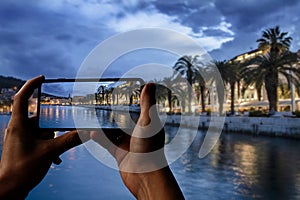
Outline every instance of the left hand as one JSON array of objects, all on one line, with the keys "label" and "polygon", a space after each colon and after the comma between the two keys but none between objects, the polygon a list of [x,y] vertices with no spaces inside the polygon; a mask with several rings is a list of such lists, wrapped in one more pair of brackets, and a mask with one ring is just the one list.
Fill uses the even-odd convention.
[{"label": "left hand", "polygon": [[55,133],[51,132],[42,131],[38,128],[36,118],[28,118],[28,100],[36,88],[42,84],[44,77],[40,76],[26,82],[19,92],[15,95],[12,115],[5,133],[0,166],[0,199],[24,199],[28,194],[45,176],[52,163],[58,160],[60,155],[66,151],[82,143],[78,135],[77,131],[72,131],[53,139]]}]

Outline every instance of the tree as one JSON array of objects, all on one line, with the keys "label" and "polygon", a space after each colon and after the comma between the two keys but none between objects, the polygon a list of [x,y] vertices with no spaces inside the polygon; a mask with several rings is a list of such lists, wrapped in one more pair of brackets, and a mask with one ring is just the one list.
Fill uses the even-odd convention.
[{"label": "tree", "polygon": [[230,61],[228,62],[224,60],[225,61],[216,61],[214,62],[216,66],[220,73],[222,79],[224,83],[224,85],[229,84],[230,88],[230,96],[231,102],[230,111],[233,116],[235,108],[235,106],[234,108],[235,96],[235,87],[236,83],[240,80],[240,72],[241,68],[240,63],[234,62],[235,61]]},{"label": "tree", "polygon": [[105,99],[107,105],[110,105],[112,102],[113,104],[112,99],[113,88],[111,87],[106,87],[104,91],[104,95]]},{"label": "tree", "polygon": [[199,72],[201,73],[197,73],[197,76],[195,76],[195,82],[199,83],[198,84],[198,85],[199,86],[195,87],[197,95],[198,102],[199,100],[199,96],[201,100],[201,112],[206,112],[206,100],[205,102],[206,96],[207,87],[206,89],[206,83],[203,77],[204,74],[206,73],[203,71],[207,69],[203,68],[199,68]]},{"label": "tree", "polygon": [[[274,27],[263,31],[261,38],[257,40],[258,44],[258,48],[264,52],[264,55],[253,59],[248,63],[257,65],[256,66],[246,67],[243,73],[247,84],[251,84],[255,83],[257,91],[261,88],[263,82],[264,83],[266,90],[269,103],[269,110],[275,109],[273,110],[278,111],[278,95],[277,90],[279,82],[279,73],[289,79],[289,73],[290,67],[285,66],[295,61],[297,57],[296,54],[290,53],[289,49],[292,38],[288,36],[288,32],[281,32],[279,26]],[[297,70],[293,69],[292,70],[295,76],[292,81],[297,82],[298,80],[298,75]]]},{"label": "tree", "polygon": [[194,56],[188,56],[186,55],[178,59],[173,68],[175,70],[183,76],[185,77],[189,85],[188,86],[188,112],[191,113],[191,105],[192,91],[192,87],[195,82],[197,79],[197,77],[201,76],[200,71],[202,63],[200,62],[199,57],[198,55]]},{"label": "tree", "polygon": [[279,26],[274,27],[276,28],[271,28],[263,31],[262,33],[262,37],[257,40],[256,42],[258,42],[258,48],[264,52],[265,53],[269,53],[271,57],[276,56],[277,56],[282,53],[289,50],[290,45],[292,40],[292,37],[287,36],[288,34],[288,32],[281,32]]},{"label": "tree", "polygon": [[[225,81],[229,84],[230,88],[230,92],[231,106],[231,115],[235,114],[234,113],[235,108],[234,104],[235,100],[235,87],[237,83],[238,83],[241,78],[240,74],[241,68],[241,63],[236,62],[232,61],[226,63],[226,68],[229,69],[227,70],[232,72],[226,77]],[[238,86],[238,90],[239,92],[239,88]]]},{"label": "tree", "polygon": [[97,94],[98,98],[97,99],[99,100],[100,104],[104,104],[105,98],[105,87],[106,86],[103,85],[99,86],[97,90]]},{"label": "tree", "polygon": [[120,95],[125,95],[126,100],[130,99],[129,100],[129,105],[132,105],[133,103],[133,101],[134,97],[139,98],[139,97],[141,90],[140,85],[133,81],[129,81],[124,84],[124,86],[117,92],[120,92]]},{"label": "tree", "polygon": [[166,94],[169,108],[169,112],[172,112],[172,92],[171,88],[172,89],[174,85],[174,82],[171,77],[165,77],[162,82],[162,85],[166,87],[160,89],[163,89],[167,92],[165,92]]},{"label": "tree", "polygon": [[116,87],[115,87],[113,91],[113,95],[115,96],[114,99],[116,98],[116,103],[114,104],[119,105],[119,97],[120,89],[122,89],[118,86]]},{"label": "tree", "polygon": [[[267,97],[269,102],[269,108],[270,112],[273,108],[276,112],[278,109],[278,96],[279,76],[280,73],[287,81],[289,84],[290,80],[295,84],[299,86],[300,80],[300,73],[298,69],[290,67],[290,64],[297,61],[297,54],[293,53],[287,51],[282,53],[277,56],[271,53],[267,53],[266,55],[260,56],[256,58],[251,61],[252,65],[248,66],[244,69],[242,73],[245,81],[246,87],[253,84],[260,85],[264,84],[267,93]],[[290,70],[292,73],[292,80],[291,77]]]},{"label": "tree", "polygon": [[[178,77],[166,77],[161,81],[155,81],[159,83],[156,87],[157,94],[157,98],[161,101],[163,101],[167,100],[169,109],[169,112],[172,112],[175,99],[176,100],[186,100],[179,97],[183,92],[180,87],[182,81],[183,80]],[[181,103],[182,105],[186,105],[182,102]]]}]

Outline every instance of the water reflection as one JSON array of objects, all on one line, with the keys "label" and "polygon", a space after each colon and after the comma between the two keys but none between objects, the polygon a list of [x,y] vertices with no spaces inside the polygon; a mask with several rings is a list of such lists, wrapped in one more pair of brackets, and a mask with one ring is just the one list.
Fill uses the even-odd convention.
[{"label": "water reflection", "polygon": [[[189,143],[191,139],[194,139],[188,150],[175,162],[171,166],[174,173],[187,199],[300,199],[300,141],[280,138],[260,137],[252,137],[248,135],[232,134],[222,134],[219,140],[210,154],[203,159],[199,159],[198,155],[200,148],[205,136],[205,132],[199,131],[194,138],[189,129],[183,129],[183,134],[179,136],[179,145],[183,146]],[[107,194],[114,195],[114,199],[132,199],[132,197],[122,183],[119,176],[118,172],[104,167],[89,155],[82,145],[65,153],[62,157],[63,162],[60,166],[53,165],[46,178],[31,195],[29,199],[69,199],[74,196],[74,193],[78,194],[78,199],[85,199],[88,195],[90,199],[99,199],[99,192],[108,195],[102,199],[113,198]],[[72,112],[86,112],[86,121],[94,114],[102,119],[107,118],[112,122],[113,120],[126,121],[124,115],[102,110],[103,111],[83,110],[74,110],[67,108],[58,108],[60,116],[72,115]],[[169,142],[176,136],[177,127],[165,127]],[[3,136],[4,129],[9,119],[9,116],[0,116],[1,139]],[[45,113],[56,113],[57,107],[49,107],[44,110]],[[56,132],[56,136],[62,133]],[[113,122],[110,126],[114,126]],[[168,153],[172,154],[172,150]]]},{"label": "water reflection", "polygon": [[[211,153],[203,159],[199,159],[197,155],[204,137],[205,133],[199,131],[196,139],[184,155],[175,163],[172,166],[179,180],[182,180],[181,185],[186,192],[186,196],[190,199],[204,199],[213,197],[217,199],[221,198],[228,199],[254,199],[296,199],[299,195],[300,158],[299,151],[299,141],[290,140],[277,138],[261,137],[254,138],[250,136],[230,134],[223,134]],[[186,130],[186,134],[189,135],[189,130]]]},{"label": "water reflection", "polygon": [[127,112],[113,111],[103,110],[91,108],[76,106],[71,106],[49,105],[42,105],[40,111],[40,126],[44,128],[54,128],[52,127],[59,128],[87,128],[110,127],[130,127],[134,125],[132,122],[138,117],[139,114],[131,113],[129,117]]}]

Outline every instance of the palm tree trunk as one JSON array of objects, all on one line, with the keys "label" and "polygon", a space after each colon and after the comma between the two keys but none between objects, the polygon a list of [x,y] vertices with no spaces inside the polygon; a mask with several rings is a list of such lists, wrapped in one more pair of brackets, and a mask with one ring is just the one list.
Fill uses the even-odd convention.
[{"label": "palm tree trunk", "polygon": [[[278,95],[277,91],[278,83],[278,72],[276,75],[276,72],[273,72],[269,74],[269,75],[265,77],[265,86],[269,103],[269,111],[273,110],[274,108],[274,111],[278,111]],[[273,71],[275,71],[274,69]]]},{"label": "palm tree trunk", "polygon": [[189,85],[188,88],[188,113],[191,113],[191,103],[192,89],[191,87],[193,86]]},{"label": "palm tree trunk", "polygon": [[233,83],[230,84],[231,99],[231,115],[234,115],[234,111],[235,113],[234,108],[235,94],[235,84]]},{"label": "palm tree trunk", "polygon": [[93,94],[95,95],[95,99],[97,105],[98,103],[98,97],[97,93]]},{"label": "palm tree trunk", "polygon": [[169,108],[169,112],[172,112],[172,92],[169,88],[167,92],[168,94],[168,100]]},{"label": "palm tree trunk", "polygon": [[239,80],[238,79],[237,84],[238,89],[237,90],[238,93],[237,96],[238,94],[237,98],[240,99],[241,95],[241,91],[240,90],[241,84]]},{"label": "palm tree trunk", "polygon": [[192,92],[192,81],[193,83],[192,76],[192,71],[191,69],[192,65],[190,65],[188,66],[187,75],[187,80],[189,84],[188,87],[188,113],[191,113],[191,108]]},{"label": "palm tree trunk", "polygon": [[200,86],[200,90],[201,100],[201,106],[202,112],[206,112],[205,96],[205,92],[206,90],[205,86]]},{"label": "palm tree trunk", "polygon": [[132,105],[133,103],[133,94],[132,96],[131,94],[130,99],[129,105]]},{"label": "palm tree trunk", "polygon": [[225,93],[224,89],[223,91],[224,85],[223,86],[219,85],[222,83],[220,83],[216,85],[217,90],[217,94],[219,106],[219,115],[221,116],[223,115],[224,97],[225,97],[224,94],[225,96],[224,91]]},{"label": "palm tree trunk", "polygon": [[262,99],[261,88],[263,87],[260,85],[256,85],[256,91],[258,99],[258,101],[261,101]]}]

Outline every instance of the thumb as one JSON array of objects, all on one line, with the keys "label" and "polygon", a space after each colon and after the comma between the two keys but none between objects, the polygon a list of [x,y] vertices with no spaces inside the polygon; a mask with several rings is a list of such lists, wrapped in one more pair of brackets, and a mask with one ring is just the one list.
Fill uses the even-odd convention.
[{"label": "thumb", "polygon": [[141,94],[141,98],[140,102],[141,110],[140,116],[133,132],[132,136],[138,138],[149,138],[160,132],[162,128],[161,122],[157,112],[156,105],[155,92],[156,88],[154,84],[153,83],[149,83],[144,86],[144,87]]},{"label": "thumb", "polygon": [[82,141],[77,130],[73,130],[73,131],[68,132],[54,139],[52,145],[51,145],[53,150],[57,156],[61,155],[61,154],[70,149],[81,144],[85,141]]}]

